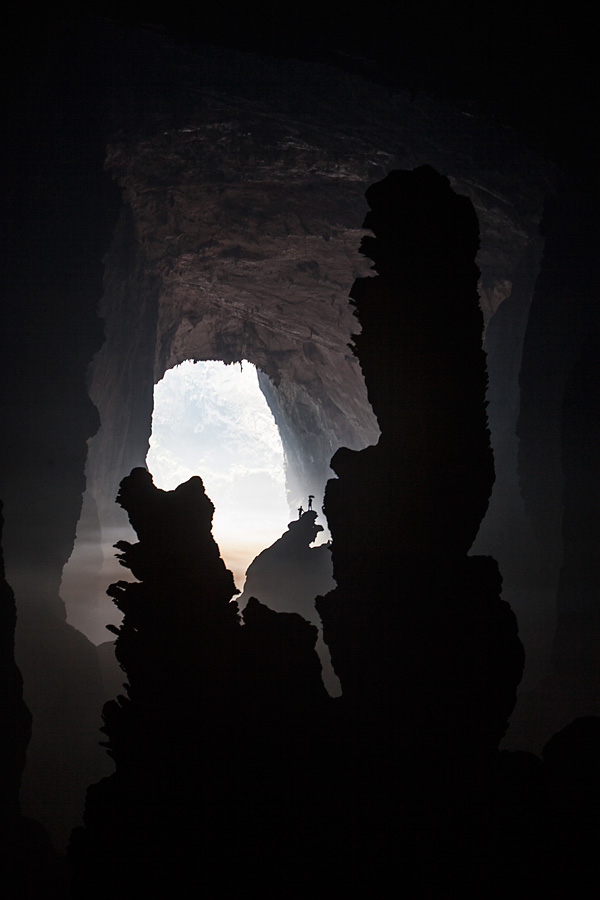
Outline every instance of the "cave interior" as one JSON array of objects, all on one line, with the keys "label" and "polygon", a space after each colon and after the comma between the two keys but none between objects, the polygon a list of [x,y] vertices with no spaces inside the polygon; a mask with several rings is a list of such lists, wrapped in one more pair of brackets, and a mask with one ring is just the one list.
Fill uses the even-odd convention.
[{"label": "cave interior", "polygon": [[[290,520],[310,493],[344,523],[336,498],[361,451],[385,450],[385,433],[404,446],[394,405],[402,394],[393,354],[411,359],[397,319],[370,358],[368,328],[352,285],[383,271],[360,243],[376,234],[365,193],[392,173],[429,167],[447,177],[451,190],[471,203],[478,222],[477,287],[487,368],[486,411],[496,476],[467,550],[472,557],[494,557],[502,578],[502,598],[515,613],[526,662],[507,732],[496,740],[504,752],[552,762],[551,738],[574,721],[597,722],[600,624],[598,545],[598,189],[587,71],[567,53],[558,73],[551,64],[557,32],[546,22],[535,50],[510,30],[509,48],[520,63],[509,76],[497,69],[475,85],[474,72],[484,52],[468,30],[459,43],[469,78],[446,45],[441,23],[396,57],[391,37],[374,49],[374,31],[336,33],[328,19],[317,39],[296,21],[295,39],[268,38],[242,17],[229,33],[215,12],[208,26],[166,18],[160,25],[104,18],[49,22],[49,38],[21,29],[29,44],[14,72],[6,114],[15,138],[5,163],[3,349],[3,441],[0,492],[3,505],[7,703],[15,725],[14,763],[7,780],[10,814],[33,823],[17,854],[45,860],[39,875],[64,890],[64,855],[72,830],[81,824],[87,788],[113,772],[114,764],[99,744],[102,704],[117,695],[125,678],[106,628],[122,621],[106,588],[120,577],[112,545],[133,538],[126,509],[115,502],[122,479],[145,464],[151,430],[154,386],[169,369],[187,360],[251,361],[280,433],[285,455]],[[345,548],[345,524],[332,529],[337,588],[323,569],[319,604],[268,603],[284,615],[297,610],[311,626],[341,642],[335,592],[350,591],[343,572],[370,528],[361,518],[365,533]],[[449,305],[422,310],[425,359],[448,359],[448,342],[463,333]],[[381,596],[402,598],[401,552],[389,539],[386,576],[375,582]],[[61,575],[73,553],[82,557],[87,578],[65,607]],[[371,676],[338,651],[343,696],[346,665],[348,706],[364,702],[353,678]],[[251,602],[247,608],[248,642],[264,628],[279,641],[278,625]],[[306,676],[319,710],[324,703],[309,665]],[[490,47],[499,52],[508,27],[501,23]],[[298,648],[315,638],[298,630]],[[282,870],[294,860],[280,847]],[[455,505],[468,507],[468,488]]]}]

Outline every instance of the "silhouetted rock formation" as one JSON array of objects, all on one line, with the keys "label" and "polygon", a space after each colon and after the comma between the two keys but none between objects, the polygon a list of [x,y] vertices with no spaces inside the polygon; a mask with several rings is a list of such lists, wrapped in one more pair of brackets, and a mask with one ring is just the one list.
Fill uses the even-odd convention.
[{"label": "silhouetted rock formation", "polygon": [[231,730],[222,710],[235,722],[239,707],[233,692],[238,680],[236,647],[240,632],[237,607],[229,602],[236,592],[231,573],[227,571],[211,534],[213,506],[205,495],[201,480],[196,477],[169,494],[155,488],[148,471],[136,469],[122,482],[118,500],[128,514],[141,540],[135,545],[119,542],[120,558],[140,582],[114,584],[109,591],[124,615],[115,646],[116,656],[127,675],[127,695],[105,704],[103,715],[108,749],[116,764],[116,773],[88,791],[84,831],[79,833],[81,844],[73,843],[73,858],[76,868],[82,867],[81,896],[90,896],[93,869],[108,854],[122,889],[134,889],[136,878],[146,879],[137,871],[149,852],[162,860],[156,876],[160,881],[175,863],[176,846],[194,832],[194,819],[207,814],[199,809],[199,776],[207,809],[221,817],[218,801],[226,772],[235,766]]},{"label": "silhouetted rock formation", "polygon": [[13,592],[6,580],[1,542],[3,526],[2,507],[0,502],[0,717],[1,741],[0,764],[0,854],[3,890],[14,891],[14,896],[56,898],[64,896],[68,879],[65,866],[53,849],[49,838],[39,823],[22,816],[20,810],[19,792],[28,744],[31,736],[31,714],[24,701],[22,678],[14,657],[14,639],[16,620],[16,607]]},{"label": "silhouetted rock formation", "polygon": [[[228,863],[233,835],[246,837],[254,852],[237,847],[245,875],[259,886],[275,876],[265,871],[264,849],[256,859],[257,843],[277,848],[282,861],[292,832],[300,838],[314,792],[310,785],[312,765],[301,767],[300,760],[315,758],[315,723],[329,700],[321,683],[319,661],[314,651],[318,630],[295,614],[276,614],[252,598],[244,611],[245,626],[241,628],[232,575],[225,567],[211,533],[214,508],[197,476],[170,493],[156,489],[147,470],[135,469],[122,483],[118,498],[140,539],[138,544],[119,542],[120,559],[140,581],[115,583],[109,592],[125,615],[115,644],[116,656],[127,675],[127,695],[106,704],[103,712],[108,751],[116,762],[116,773],[88,791],[84,828],[73,834],[71,856],[77,873],[76,896],[96,896],[93,876],[102,859],[110,858],[121,891],[167,887],[199,867],[208,880],[219,878],[227,895],[243,876]],[[297,813],[285,839],[281,832],[278,811],[282,803]],[[158,861],[152,873],[141,871],[150,857]]]},{"label": "silhouetted rock formation", "polygon": [[[487,506],[493,480],[493,465],[485,414],[486,363],[481,344],[482,319],[477,300],[477,222],[470,201],[453,193],[447,180],[426,166],[411,172],[394,172],[366,192],[372,210],[365,221],[376,237],[363,239],[362,251],[373,259],[379,276],[356,281],[351,294],[363,329],[354,343],[382,432],[378,445],[359,452],[340,449],[331,462],[338,479],[327,482],[325,509],[333,537],[333,563],[337,589],[317,602],[335,670],[340,677],[354,763],[365,775],[359,790],[368,809],[371,796],[389,795],[390,810],[397,804],[401,832],[412,820],[411,833],[424,866],[441,853],[446,862],[457,856],[446,877],[468,877],[460,837],[451,851],[440,835],[454,828],[475,829],[494,751],[506,728],[524,663],[515,618],[507,604],[499,599],[501,580],[493,558],[467,556]],[[432,829],[431,847],[423,835]],[[408,787],[402,772],[412,772]],[[361,834],[367,845],[374,838]]]},{"label": "silhouetted rock formation", "polygon": [[319,620],[314,607],[314,598],[334,586],[332,575],[331,554],[329,546],[310,547],[324,527],[316,523],[318,515],[315,511],[306,511],[299,518],[290,522],[287,531],[274,543],[258,555],[248,567],[244,589],[238,601],[242,609],[250,596],[255,596],[272,609],[283,612],[298,612],[306,619],[317,624]]},{"label": "silhouetted rock formation", "polygon": [[0,447],[0,493],[5,505],[4,553],[7,576],[17,601],[16,656],[23,678],[25,699],[34,719],[22,785],[22,811],[42,823],[54,841],[64,843],[81,813],[86,785],[106,771],[106,762],[96,743],[102,697],[93,644],[66,623],[65,608],[59,594],[62,569],[72,550],[86,482],[84,471],[88,440],[98,428],[99,416],[88,394],[85,370],[103,342],[103,326],[96,307],[102,293],[103,260],[118,214],[120,192],[103,170],[106,102],[104,65],[92,43],[75,50],[56,19],[37,28],[30,19],[21,37],[29,52],[12,52],[3,121],[15,140],[3,144],[1,234],[0,372],[3,440]]},{"label": "silhouetted rock formation", "polygon": [[[351,519],[345,521],[343,528],[356,527],[355,540],[333,540],[334,570],[348,577],[359,561],[377,569],[385,555],[421,556],[433,552],[451,556],[468,552],[486,510],[493,480],[493,464],[485,411],[486,365],[481,345],[482,319],[478,304],[476,254],[478,246],[477,219],[468,199],[457,195],[427,166],[412,173],[395,173],[367,190],[367,198],[373,209],[364,222],[377,236],[363,239],[360,251],[373,258],[379,277],[358,279],[350,291],[362,329],[354,344],[366,380],[369,399],[383,431],[378,445],[359,454],[340,450],[332,464],[341,481],[328,483],[326,502],[328,519],[337,495],[352,490]],[[368,561],[357,555],[337,565],[345,543],[354,548],[360,541],[366,514],[371,518]],[[341,475],[361,465],[380,469],[379,477],[356,478],[349,489]]]},{"label": "silhouetted rock formation", "polygon": [[547,785],[549,822],[552,839],[549,848],[549,881],[557,895],[567,896],[575,890],[585,889],[597,879],[598,827],[600,813],[600,717],[589,716],[576,719],[552,737],[543,749]]},{"label": "silhouetted rock formation", "polygon": [[543,748],[541,759],[529,753],[504,751],[499,755],[494,790],[494,822],[486,862],[494,876],[496,897],[524,900],[539,896],[584,897],[597,877],[597,834],[600,811],[600,717],[580,717],[552,737]]},{"label": "silhouetted rock formation", "polygon": [[238,600],[240,607],[244,607],[249,598],[255,597],[271,609],[281,612],[296,612],[319,629],[317,651],[321,659],[324,683],[332,694],[339,693],[339,684],[332,669],[328,650],[323,642],[321,621],[315,607],[315,598],[334,587],[330,546],[310,547],[324,527],[315,523],[318,515],[315,511],[306,511],[299,518],[289,523],[287,531],[273,544],[258,555],[248,567],[244,589]]},{"label": "silhouetted rock formation", "polygon": [[[23,699],[22,677],[14,658],[14,637],[16,621],[16,607],[13,593],[5,578],[3,553],[0,545],[0,721],[2,725],[4,750],[6,755],[0,768],[0,795],[2,799],[1,811],[4,836],[5,816],[7,825],[15,820],[19,813],[19,788],[25,761],[26,750],[31,734],[31,715]],[[2,506],[0,502],[0,542],[3,528]]]}]

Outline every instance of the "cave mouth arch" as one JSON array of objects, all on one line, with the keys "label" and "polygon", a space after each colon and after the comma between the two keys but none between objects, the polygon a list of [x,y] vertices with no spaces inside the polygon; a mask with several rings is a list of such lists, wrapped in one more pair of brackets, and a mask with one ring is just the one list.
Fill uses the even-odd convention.
[{"label": "cave mouth arch", "polygon": [[[328,542],[330,535],[325,517],[320,512],[323,485],[309,483],[301,501],[289,489],[288,451],[293,442],[287,434],[287,453],[281,435],[282,418],[274,415],[276,391],[270,379],[253,363],[245,359],[234,361],[189,357],[169,367],[153,385],[153,404],[145,459],[136,463],[148,466],[157,488],[170,491],[190,478],[199,475],[214,506],[213,533],[226,566],[232,571],[237,588],[243,593],[247,568],[255,557],[281,537],[291,519],[296,518],[298,502],[307,503],[308,494],[312,488],[322,530],[313,546]],[[66,607],[68,621],[94,643],[104,643],[108,638],[106,626],[119,626],[122,616],[105,593],[111,583],[129,578],[119,565],[114,547],[117,540],[137,541],[123,511],[113,501],[111,518],[103,517],[91,491],[85,493],[74,548],[62,574],[61,595]],[[123,478],[135,462],[121,470]]]},{"label": "cave mouth arch", "polygon": [[156,486],[170,491],[194,475],[202,476],[206,492],[214,504],[213,534],[228,568],[233,572],[236,586],[243,590],[246,569],[256,555],[279,538],[285,529],[290,516],[286,493],[284,452],[278,428],[260,387],[256,367],[247,361],[230,365],[214,360],[195,361],[188,360],[168,370],[155,387],[151,438],[146,463]]}]

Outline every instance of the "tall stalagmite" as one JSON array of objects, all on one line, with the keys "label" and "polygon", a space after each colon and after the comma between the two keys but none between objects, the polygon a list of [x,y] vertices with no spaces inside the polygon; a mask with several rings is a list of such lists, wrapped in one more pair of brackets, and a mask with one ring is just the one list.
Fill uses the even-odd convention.
[{"label": "tall stalagmite", "polygon": [[[467,556],[486,509],[493,481],[493,463],[485,412],[486,369],[481,337],[483,324],[477,294],[478,223],[470,201],[453,193],[448,180],[426,166],[410,172],[397,170],[367,191],[370,212],[364,224],[375,236],[364,238],[361,251],[373,260],[377,277],[356,280],[351,294],[362,329],[354,344],[382,433],[378,444],[359,452],[340,449],[331,461],[338,478],[328,482],[324,505],[333,538],[333,566],[338,588],[317,602],[334,666],[341,681],[353,771],[361,772],[359,792],[374,812],[372,797],[385,798],[374,819],[382,823],[392,814],[412,838],[422,829],[455,834],[463,817],[471,829],[485,772],[506,728],[524,662],[515,619],[508,605],[499,599],[501,578],[493,558]],[[381,850],[386,840],[383,824],[366,835],[358,817],[347,831],[359,830]],[[426,867],[441,852],[439,843],[422,840],[416,839]],[[444,838],[448,860],[461,858]]]},{"label": "tall stalagmite", "polygon": [[[139,581],[114,583],[109,592],[125,616],[117,631],[116,655],[127,676],[126,694],[104,705],[106,745],[116,764],[116,773],[88,789],[84,828],[74,831],[70,854],[76,872],[75,897],[104,896],[105,889],[96,876],[109,859],[111,892],[116,897],[143,896],[157,889],[166,893],[201,875],[204,884],[220,882],[224,896],[237,896],[244,883],[264,893],[264,882],[278,879],[278,865],[266,864],[265,847],[278,847],[277,858],[284,867],[287,847],[280,825],[279,807],[298,810],[290,828],[311,834],[304,817],[310,807],[310,787],[300,769],[300,758],[312,756],[309,724],[329,700],[321,682],[319,661],[314,649],[318,630],[295,614],[277,614],[251,598],[244,612],[245,627],[241,628],[233,576],[225,566],[211,532],[214,507],[197,476],[168,493],[156,488],[148,471],[137,467],[122,481],[118,498],[139,538],[138,544],[119,541],[120,559]],[[245,847],[232,848],[244,834]]]}]

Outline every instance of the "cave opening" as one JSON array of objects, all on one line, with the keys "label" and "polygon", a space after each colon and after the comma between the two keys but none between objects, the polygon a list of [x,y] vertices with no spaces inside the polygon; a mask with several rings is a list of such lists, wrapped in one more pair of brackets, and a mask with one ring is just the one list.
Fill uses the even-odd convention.
[{"label": "cave opening", "polygon": [[[281,537],[290,521],[297,518],[297,497],[290,491],[288,467],[280,429],[263,389],[268,378],[249,360],[227,364],[220,360],[186,360],[169,368],[154,386],[151,429],[145,463],[157,487],[168,492],[197,474],[202,478],[206,492],[214,505],[213,533],[226,566],[232,571],[237,588],[243,593],[248,566],[258,555]],[[111,518],[101,516],[92,491],[87,490],[73,551],[63,571],[60,592],[67,610],[68,622],[97,644],[107,641],[106,626],[119,626],[122,616],[105,592],[111,583],[128,579],[128,572],[120,566],[113,546],[118,540],[136,541],[136,536],[116,503]],[[331,537],[320,508],[322,499],[318,488],[314,488],[314,507],[323,528],[312,546],[324,545]],[[308,506],[308,494],[302,502]]]},{"label": "cave opening", "polygon": [[217,360],[197,361],[188,360],[168,370],[154,388],[154,406],[150,447],[145,461],[156,486],[164,490],[172,490],[196,474],[201,476],[207,493],[214,505],[213,534],[226,564],[233,573],[236,586],[243,590],[246,569],[257,554],[278,539],[286,527],[290,514],[287,498],[284,452],[278,428],[259,385],[257,368],[248,361],[229,365]]}]

